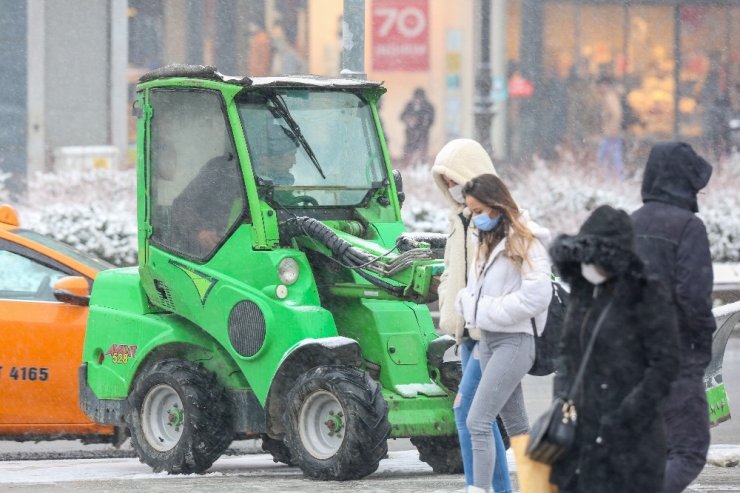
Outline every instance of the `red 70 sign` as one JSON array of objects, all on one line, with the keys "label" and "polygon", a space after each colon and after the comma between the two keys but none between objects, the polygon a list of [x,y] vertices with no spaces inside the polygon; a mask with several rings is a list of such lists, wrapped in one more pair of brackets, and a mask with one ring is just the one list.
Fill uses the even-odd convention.
[{"label": "red 70 sign", "polygon": [[428,0],[374,0],[372,12],[372,65],[374,70],[395,70],[414,71],[429,70],[429,44],[428,39],[429,29]]}]

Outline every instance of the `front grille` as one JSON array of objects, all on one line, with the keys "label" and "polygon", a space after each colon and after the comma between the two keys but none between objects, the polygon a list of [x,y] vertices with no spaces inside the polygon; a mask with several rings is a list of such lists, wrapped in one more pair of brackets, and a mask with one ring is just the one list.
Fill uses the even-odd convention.
[{"label": "front grille", "polygon": [[242,356],[249,357],[253,356],[260,350],[264,343],[266,331],[264,316],[258,306],[254,303],[250,301],[243,301],[236,304],[233,308],[229,316],[228,325],[228,331],[229,339],[236,352]]}]

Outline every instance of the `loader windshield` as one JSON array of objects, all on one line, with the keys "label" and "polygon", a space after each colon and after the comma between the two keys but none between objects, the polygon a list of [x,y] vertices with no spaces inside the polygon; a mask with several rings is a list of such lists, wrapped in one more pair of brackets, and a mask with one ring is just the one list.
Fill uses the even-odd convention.
[{"label": "loader windshield", "polygon": [[254,171],[260,185],[272,187],[274,200],[284,207],[307,206],[331,207],[360,205],[372,190],[382,187],[386,176],[383,156],[370,104],[358,95],[344,91],[305,89],[271,89],[250,92],[239,97],[238,105]]}]

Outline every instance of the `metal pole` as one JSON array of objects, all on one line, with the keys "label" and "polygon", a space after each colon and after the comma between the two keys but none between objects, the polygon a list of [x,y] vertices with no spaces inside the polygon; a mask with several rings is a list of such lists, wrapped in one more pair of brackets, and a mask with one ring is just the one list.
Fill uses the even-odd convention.
[{"label": "metal pole", "polygon": [[45,171],[47,164],[45,115],[46,111],[45,96],[45,8],[43,0],[29,0],[27,4],[27,36],[28,40],[27,91],[27,173],[29,177],[36,172]]},{"label": "metal pole", "polygon": [[680,74],[682,62],[682,57],[681,34],[682,29],[681,20],[681,6],[677,4],[674,8],[674,85],[675,89],[673,110],[674,114],[672,133],[674,139],[679,138],[680,124],[679,120],[680,118],[679,104],[681,96],[680,83]]},{"label": "metal pole", "polygon": [[[492,45],[491,64],[494,80],[505,85],[507,80],[506,38],[507,0],[493,0],[492,15]],[[503,98],[497,98],[494,108],[495,119],[493,123],[493,145],[495,157],[500,158],[506,157],[510,151],[506,146],[507,122],[507,101]]]},{"label": "metal pole", "polygon": [[365,0],[343,0],[342,41],[342,67],[340,73],[342,77],[354,78],[363,80],[367,79],[367,75],[364,70],[365,32]]},{"label": "metal pole", "polygon": [[110,4],[110,34],[111,38],[110,51],[110,90],[109,94],[110,116],[110,143],[118,148],[119,154],[117,161],[117,167],[126,167],[127,163],[128,135],[128,98],[127,75],[128,53],[128,16],[127,12],[128,6],[126,0],[112,0]]},{"label": "metal pole", "polygon": [[480,57],[476,68],[474,109],[476,138],[489,155],[493,155],[491,139],[491,125],[494,114],[493,105],[491,98],[492,78],[491,74],[490,41],[491,0],[479,0],[480,14]]}]

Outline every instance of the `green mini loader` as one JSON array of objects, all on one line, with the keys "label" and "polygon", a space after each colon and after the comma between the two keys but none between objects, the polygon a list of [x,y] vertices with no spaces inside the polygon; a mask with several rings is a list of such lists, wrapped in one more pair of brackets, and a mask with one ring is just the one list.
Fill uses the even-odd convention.
[{"label": "green mini loader", "polygon": [[387,454],[387,439],[409,437],[436,472],[462,472],[452,406],[460,368],[443,361],[443,353],[455,342],[450,338],[437,336],[427,303],[433,301],[443,265],[433,245],[405,232],[400,213],[401,182],[392,169],[377,110],[377,101],[385,91],[381,84],[362,80],[309,77],[227,77],[209,66],[170,65],[141,77],[134,106],[138,138],[138,267],[102,271],[95,281],[80,374],[80,403],[86,414],[99,423],[126,427],[138,457],[156,471],[198,474],[208,469],[236,437],[258,437],[275,459],[298,466],[307,477],[325,480],[354,480],[372,473]]}]

